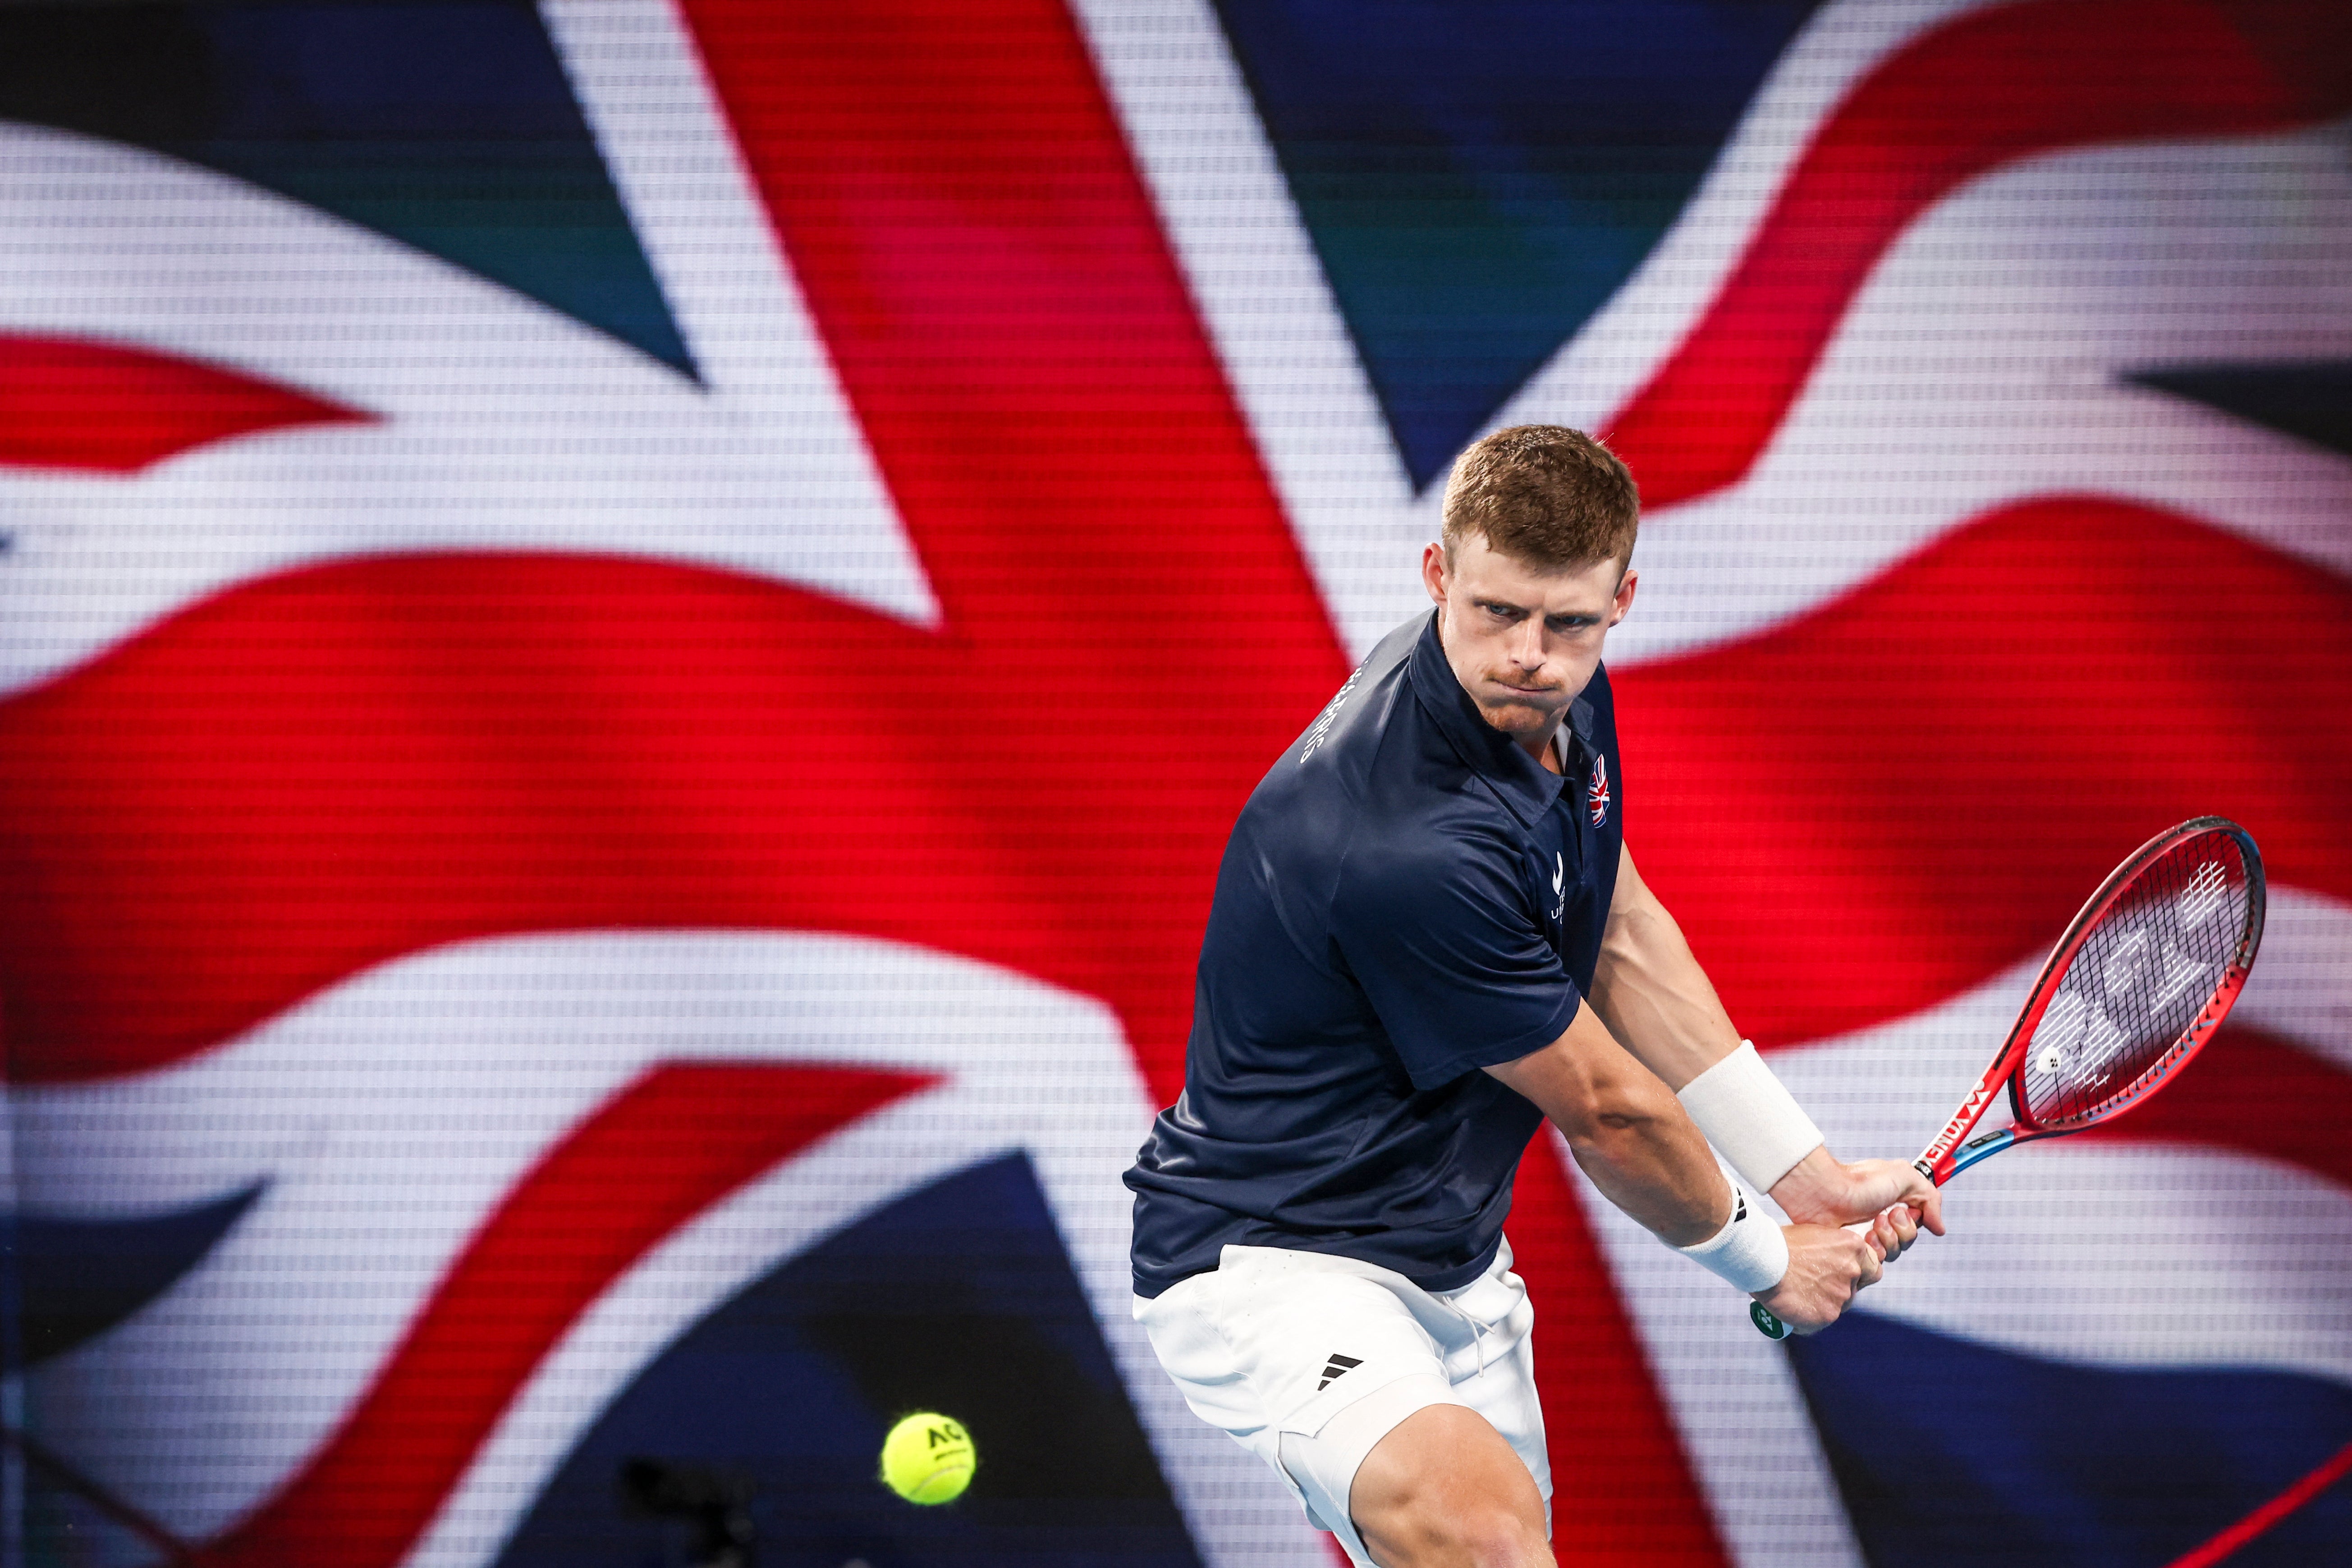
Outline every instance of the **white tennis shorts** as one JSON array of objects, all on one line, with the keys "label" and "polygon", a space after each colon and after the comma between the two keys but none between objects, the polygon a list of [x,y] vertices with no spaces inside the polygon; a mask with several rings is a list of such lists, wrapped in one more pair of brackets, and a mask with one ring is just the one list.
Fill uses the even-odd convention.
[{"label": "white tennis shorts", "polygon": [[1136,1299],[1135,1310],[1160,1361],[1195,1413],[1266,1462],[1299,1499],[1311,1522],[1339,1538],[1353,1563],[1371,1567],[1349,1513],[1349,1498],[1356,1470],[1371,1448],[1407,1416],[1430,1405],[1456,1404],[1479,1413],[1506,1438],[1527,1466],[1549,1510],[1552,1486],[1531,1360],[1532,1310],[1506,1240],[1486,1273],[1457,1290],[1430,1293],[1393,1271],[1356,1260],[1283,1248],[1226,1247],[1216,1271],[1189,1278],[1152,1300]]}]

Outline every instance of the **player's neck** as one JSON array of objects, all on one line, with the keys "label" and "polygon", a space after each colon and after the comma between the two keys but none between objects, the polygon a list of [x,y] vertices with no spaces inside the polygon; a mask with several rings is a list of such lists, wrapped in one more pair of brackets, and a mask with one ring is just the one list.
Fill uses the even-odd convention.
[{"label": "player's neck", "polygon": [[1567,770],[1562,754],[1563,747],[1559,741],[1561,724],[1556,721],[1542,736],[1519,739],[1517,742],[1547,771],[1564,777]]}]

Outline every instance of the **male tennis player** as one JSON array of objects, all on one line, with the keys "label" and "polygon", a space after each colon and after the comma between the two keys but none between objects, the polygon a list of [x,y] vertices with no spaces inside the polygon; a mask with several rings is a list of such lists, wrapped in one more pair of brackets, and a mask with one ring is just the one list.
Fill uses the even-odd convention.
[{"label": "male tennis player", "polygon": [[[1423,574],[1435,609],[1387,637],[1255,790],[1230,837],[1204,940],[1183,1095],[1159,1118],[1133,1168],[1137,1315],[1194,1411],[1267,1461],[1359,1564],[1548,1563],[1549,1472],[1528,1344],[1532,1314],[1501,1230],[1519,1156],[1547,1115],[1601,1192],[1664,1241],[1755,1297],[1800,1331],[1824,1327],[1941,1213],[1932,1184],[1897,1161],[1843,1163],[1729,1019],[1672,917],[1641,881],[1622,834],[1623,788],[1602,644],[1633,604],[1637,492],[1627,469],[1596,440],[1561,426],[1519,426],[1481,439],[1454,466]],[[1767,1192],[1797,1224],[1777,1225],[1753,1196]]]}]

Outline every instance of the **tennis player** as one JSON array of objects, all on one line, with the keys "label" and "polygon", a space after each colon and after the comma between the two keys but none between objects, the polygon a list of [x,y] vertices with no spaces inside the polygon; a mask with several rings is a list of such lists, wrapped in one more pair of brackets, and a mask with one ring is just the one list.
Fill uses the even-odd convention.
[{"label": "tennis player", "polygon": [[1733,1025],[1671,915],[1642,881],[1622,836],[1623,791],[1603,641],[1634,604],[1638,496],[1629,471],[1597,440],[1562,426],[1517,426],[1481,439],[1456,461],[1422,571],[1434,610],[1389,635],[1256,787],[1230,837],[1203,944],[1183,1095],[1160,1116],[1132,1170],[1136,1314],[1193,1410],[1267,1462],[1358,1564],[1549,1564],[1549,1465],[1530,1359],[1531,1310],[1502,1230],[1518,1159],[1547,1115],[1600,1191],[1652,1232],[1804,1332],[1824,1327],[1926,1228],[1942,1234],[1937,1190],[1907,1163],[1833,1159],[1813,1124]]}]

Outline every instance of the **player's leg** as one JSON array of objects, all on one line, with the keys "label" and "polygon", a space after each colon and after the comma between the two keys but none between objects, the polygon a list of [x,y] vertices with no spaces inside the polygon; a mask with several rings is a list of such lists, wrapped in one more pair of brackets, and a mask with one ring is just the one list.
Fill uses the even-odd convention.
[{"label": "player's leg", "polygon": [[1159,1358],[1195,1411],[1266,1462],[1296,1495],[1314,1524],[1334,1533],[1354,1563],[1373,1564],[1349,1521],[1350,1489],[1361,1458],[1395,1426],[1431,1402],[1463,1403],[1452,1392],[1444,1363],[1451,1339],[1468,1346],[1471,1327],[1457,1311],[1390,1271],[1346,1259],[1275,1249],[1227,1247],[1220,1269],[1182,1282],[1137,1309]]},{"label": "player's leg", "polygon": [[[1355,1465],[1348,1500],[1352,1524],[1369,1556],[1381,1568],[1534,1568],[1554,1563],[1547,1540],[1544,1500],[1528,1468],[1509,1442],[1480,1414],[1460,1404],[1433,1403],[1422,1405],[1385,1431]],[[1363,1406],[1378,1404],[1377,1397],[1341,1414],[1310,1442],[1286,1436],[1283,1451],[1288,1468],[1312,1473],[1321,1455],[1351,1447],[1352,1427],[1385,1415]]]},{"label": "player's leg", "polygon": [[[1532,1315],[1506,1241],[1486,1277],[1435,1299],[1469,1331],[1444,1333],[1448,1403],[1417,1410],[1369,1448],[1358,1468],[1349,1501],[1354,1521],[1376,1561],[1393,1568],[1427,1563],[1552,1563],[1549,1547],[1550,1473],[1532,1356]],[[1346,1436],[1348,1412],[1321,1435],[1325,1439]]]}]

